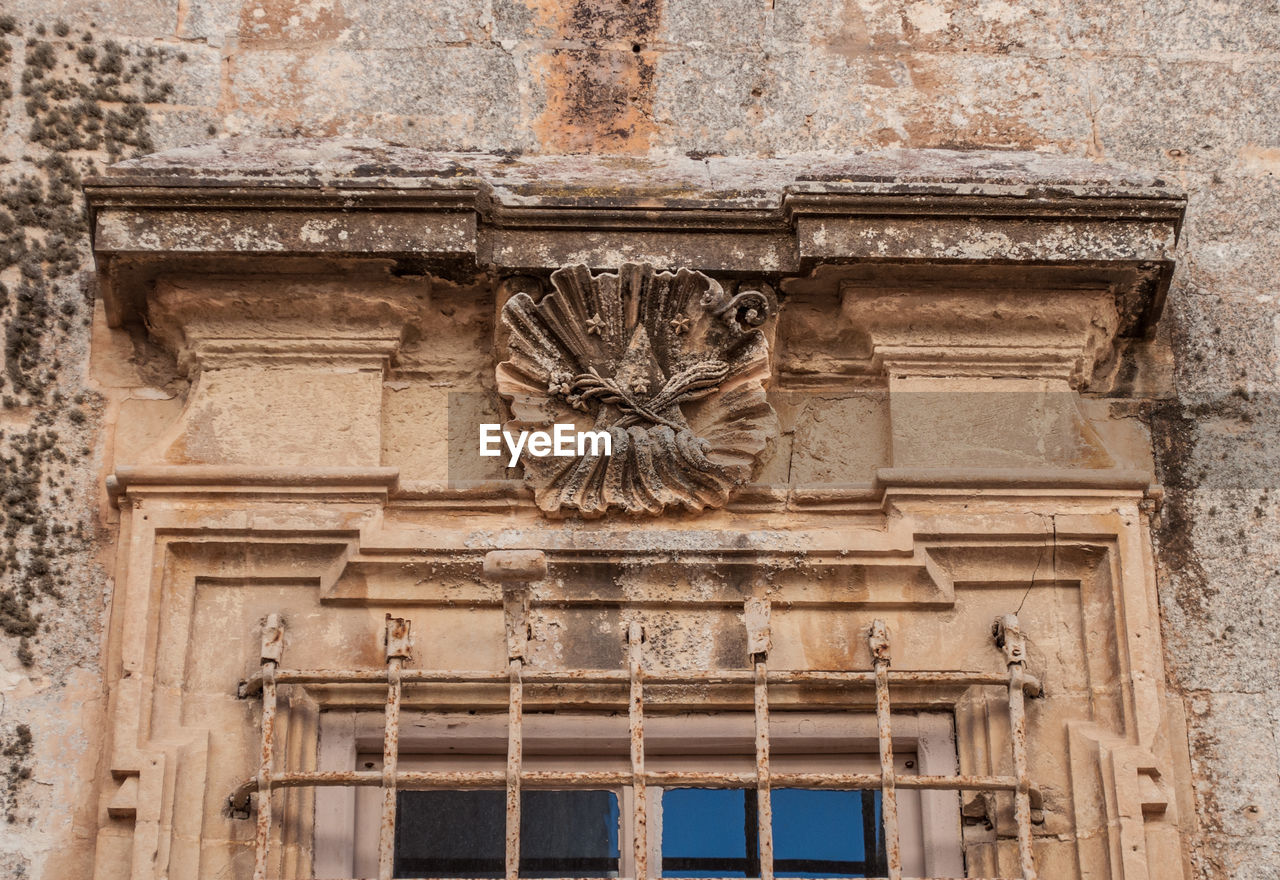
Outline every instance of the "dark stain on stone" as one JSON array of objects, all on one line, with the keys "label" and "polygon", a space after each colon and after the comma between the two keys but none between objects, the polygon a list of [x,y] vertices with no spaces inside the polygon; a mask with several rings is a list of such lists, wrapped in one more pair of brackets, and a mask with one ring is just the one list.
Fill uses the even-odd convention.
[{"label": "dark stain on stone", "polygon": [[583,48],[558,48],[548,53],[543,62],[547,107],[535,126],[540,139],[548,150],[573,153],[600,152],[629,153],[647,151],[654,128],[653,111],[655,89],[656,53],[649,48],[661,22],[661,0],[594,2],[583,0],[572,5],[555,25],[562,40],[584,44]]},{"label": "dark stain on stone", "polygon": [[562,34],[567,39],[579,40],[596,45],[623,40],[642,41],[652,37],[656,32],[661,20],[660,0],[578,0],[570,7]]},{"label": "dark stain on stone", "polygon": [[1174,599],[1187,615],[1194,618],[1203,616],[1203,603],[1218,592],[1212,587],[1195,550],[1193,535],[1194,520],[1192,502],[1200,481],[1190,469],[1194,459],[1196,419],[1180,399],[1155,402],[1148,411],[1158,479],[1167,491],[1155,531],[1159,547],[1158,557]]},{"label": "dark stain on stone", "polygon": [[25,724],[18,724],[11,735],[5,737],[2,754],[7,763],[4,767],[3,805],[7,822],[14,825],[18,820],[18,796],[22,783],[31,778],[32,770],[33,739],[30,727]]}]

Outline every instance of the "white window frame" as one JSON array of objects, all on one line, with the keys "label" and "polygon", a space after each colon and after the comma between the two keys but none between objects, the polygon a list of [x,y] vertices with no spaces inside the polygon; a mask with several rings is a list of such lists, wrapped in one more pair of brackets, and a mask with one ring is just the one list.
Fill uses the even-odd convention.
[{"label": "white window frame", "polygon": [[[875,715],[863,713],[811,713],[775,710],[770,719],[771,760],[775,769],[803,772],[878,772]],[[745,769],[754,766],[754,718],[750,712],[651,715],[645,722],[645,756],[652,769],[680,769],[695,761],[698,768]],[[402,770],[439,768],[446,761],[451,769],[495,769],[503,766],[507,743],[506,714],[405,713],[401,723],[399,764]],[[313,871],[318,880],[376,875],[380,789],[369,787],[325,787],[316,791]],[[959,795],[956,791],[899,789],[898,794],[904,877],[964,876]],[[563,769],[567,760],[627,768],[627,717],[614,715],[530,715],[524,716],[525,765]],[[892,726],[896,774],[955,775],[958,771],[953,714],[940,712],[894,713]],[[381,714],[329,711],[321,715],[318,770],[380,769],[384,720]],[[623,825],[620,831],[621,877],[634,876],[633,856],[625,841],[631,809],[630,786],[616,788]],[[661,829],[661,788],[648,788],[650,827]],[[661,834],[650,835],[650,864],[654,876],[660,876]]]}]

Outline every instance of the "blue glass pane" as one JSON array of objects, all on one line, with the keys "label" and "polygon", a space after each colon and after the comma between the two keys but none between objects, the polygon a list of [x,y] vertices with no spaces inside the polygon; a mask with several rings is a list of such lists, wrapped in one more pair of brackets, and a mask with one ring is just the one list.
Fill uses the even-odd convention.
[{"label": "blue glass pane", "polygon": [[883,856],[879,856],[879,793],[853,791],[778,789],[772,792],[775,875],[782,877],[867,877],[882,873]]},{"label": "blue glass pane", "polygon": [[[662,876],[667,877],[739,877],[758,876],[754,808],[748,817],[748,793],[741,790],[724,790],[679,788],[664,790],[662,799]],[[748,859],[748,834],[752,843]],[[754,807],[755,791],[749,797]]]}]

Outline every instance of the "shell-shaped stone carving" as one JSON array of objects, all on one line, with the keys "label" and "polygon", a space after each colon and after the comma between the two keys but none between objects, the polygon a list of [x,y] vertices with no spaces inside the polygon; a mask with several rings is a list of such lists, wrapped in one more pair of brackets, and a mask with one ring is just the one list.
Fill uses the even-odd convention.
[{"label": "shell-shaped stone carving", "polygon": [[497,367],[497,389],[509,401],[513,417],[506,431],[545,430],[553,423],[572,423],[581,431],[609,431],[613,443],[611,456],[521,457],[525,478],[540,509],[549,514],[575,512],[591,518],[615,510],[655,516],[668,509],[695,511],[722,506],[737,487],[750,480],[777,437],[777,418],[764,393],[769,371],[768,342],[758,327],[768,319],[772,303],[763,291],[745,290],[731,297],[717,281],[695,271],[659,272],[647,264],[624,264],[617,273],[592,274],[584,265],[563,268],[550,275],[554,290],[535,303],[527,294],[517,294],[503,307],[502,320],[510,332],[509,358]]}]

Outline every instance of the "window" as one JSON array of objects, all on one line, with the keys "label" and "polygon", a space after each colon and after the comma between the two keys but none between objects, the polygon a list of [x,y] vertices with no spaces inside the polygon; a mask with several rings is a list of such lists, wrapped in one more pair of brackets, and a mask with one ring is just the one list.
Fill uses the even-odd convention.
[{"label": "window", "polygon": [[[494,790],[409,790],[398,793],[393,877],[498,878],[505,876],[505,792]],[[619,847],[620,815],[617,792],[600,790],[531,790],[521,792],[520,877],[618,877],[621,852]]]},{"label": "window", "polygon": [[[773,791],[774,874],[785,877],[861,877],[879,875],[885,860],[883,840],[878,838],[878,794],[871,791],[824,790],[791,788]],[[757,823],[759,805],[757,791],[745,789],[674,788],[661,793],[658,814],[661,818],[660,871],[663,877],[759,877],[761,872]]]},{"label": "window", "polygon": [[[519,874],[523,877],[634,877],[631,841],[634,791],[624,781],[612,787],[573,790],[526,788],[521,792]],[[678,784],[648,787],[649,873],[656,877],[760,877],[755,789],[747,784],[729,788]],[[777,877],[860,877],[886,874],[879,792],[785,786],[772,789],[773,866]],[[488,789],[404,790],[398,793],[393,877],[503,878],[506,798],[499,782]],[[656,716],[645,720],[646,767],[654,773],[676,776],[711,771],[748,778],[754,773],[754,720],[750,712]],[[773,775],[879,772],[875,718],[868,714],[775,712],[771,724]],[[499,780],[505,768],[506,719],[505,715],[406,715],[402,721],[398,771],[490,771]],[[627,719],[623,716],[525,715],[524,770],[533,771],[593,770],[625,778],[629,771]],[[351,790],[328,788],[317,792],[317,878],[377,876],[381,791],[374,786]],[[904,875],[962,876],[958,796],[954,791],[898,791]],[[895,765],[900,776],[953,774],[957,768],[951,717],[942,713],[903,714],[894,718]],[[322,769],[382,770],[382,715],[326,713],[321,732]]]},{"label": "window", "polygon": [[[959,671],[890,671],[890,644],[885,623],[876,619],[867,634],[874,670],[768,670],[768,603],[753,599],[746,603],[747,646],[754,668],[645,673],[642,625],[628,624],[628,669],[524,670],[520,649],[523,626],[508,626],[508,672],[403,669],[410,652],[409,622],[388,616],[385,637],[387,665],[383,670],[279,670],[284,631],[276,615],[268,615],[263,631],[262,670],[239,687],[240,696],[262,696],[260,773],[233,792],[228,808],[247,819],[256,790],[255,880],[269,878],[275,788],[312,787],[332,792],[316,799],[314,853],[318,870],[344,877],[364,872],[375,840],[377,877],[392,880],[398,860],[436,861],[442,871],[452,858],[486,871],[488,844],[448,851],[412,841],[412,832],[402,832],[403,849],[396,853],[397,814],[403,792],[505,789],[504,878],[518,878],[523,857],[528,875],[545,867],[566,867],[574,855],[538,838],[521,847],[523,791],[589,790],[616,793],[620,820],[619,874],[646,880],[669,852],[677,870],[698,870],[696,859],[737,860],[736,842],[706,856],[663,848],[662,796],[676,789],[718,789],[755,791],[760,876],[773,877],[776,858],[773,795],[774,790],[881,791],[878,810],[889,877],[957,875],[963,870],[958,841],[958,791],[1010,792],[1012,796],[1021,874],[1029,880],[1036,878],[1031,836],[1032,787],[1027,773],[1024,694],[1039,691],[1039,682],[1024,672],[1025,642],[1013,614],[998,618],[991,633],[1006,657],[1007,675]],[[959,775],[949,716],[891,711],[890,678],[902,686],[1007,687],[1013,775]],[[277,771],[274,745],[278,687],[309,684],[341,686],[385,683],[385,711],[380,715],[325,711],[318,771]],[[506,718],[493,712],[481,715],[400,717],[405,685],[495,685],[507,680]],[[769,682],[797,687],[875,688],[875,715],[770,713]],[[605,705],[626,705],[626,712],[572,717],[524,712],[524,684],[621,689],[623,700],[608,697]],[[754,712],[654,716],[667,702],[645,700],[646,689],[693,685],[696,702],[707,704],[705,688],[754,686]],[[755,868],[744,799],[743,874]],[[861,797],[842,824],[856,834],[865,816]],[[804,875],[816,856],[802,850],[787,866]],[[856,764],[875,748],[878,773],[858,773]],[[816,794],[783,795],[804,810],[815,810]],[[862,833],[862,861],[879,856]],[[856,870],[850,849],[834,861]],[[423,763],[427,769],[406,769],[401,760]],[[430,826],[431,815],[419,815],[410,822]],[[785,845],[796,846],[796,835],[783,831]],[[721,797],[719,810],[732,810],[731,800]],[[549,705],[568,705],[560,693]]]}]

